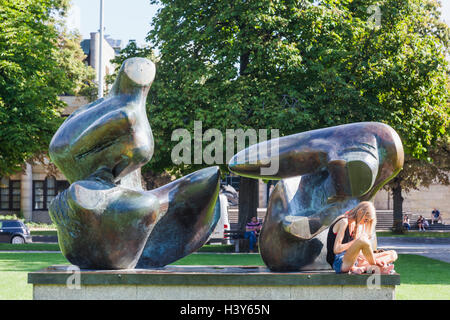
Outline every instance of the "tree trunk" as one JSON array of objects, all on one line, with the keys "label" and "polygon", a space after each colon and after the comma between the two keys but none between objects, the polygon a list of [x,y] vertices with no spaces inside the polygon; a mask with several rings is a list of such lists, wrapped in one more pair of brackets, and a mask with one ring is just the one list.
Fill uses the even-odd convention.
[{"label": "tree trunk", "polygon": [[[240,231],[244,232],[246,224],[250,221],[253,216],[257,216],[257,210],[259,199],[259,194],[258,189],[259,183],[257,179],[253,179],[241,177],[240,181],[239,198],[239,207],[238,226]],[[240,76],[246,75],[246,70],[250,61],[250,51],[245,49],[244,49],[240,56],[240,67],[239,72]],[[239,240],[239,247],[243,249],[244,242],[245,241]],[[240,25],[240,29],[244,31],[245,27]]]},{"label": "tree trunk", "polygon": [[[259,196],[258,188],[259,184],[257,179],[253,179],[241,177],[240,181],[239,198],[239,207],[238,226],[240,231],[245,232],[245,228],[246,224],[250,221],[252,217],[257,216],[257,211]],[[247,243],[241,240],[240,239],[239,248],[244,248]]]},{"label": "tree trunk", "polygon": [[404,198],[402,196],[402,189],[399,178],[394,178],[394,187],[392,188],[393,196],[393,232],[396,233],[404,233],[403,222],[403,202]]},{"label": "tree trunk", "polygon": [[250,221],[253,216],[257,217],[257,211],[259,196],[258,188],[259,184],[257,179],[253,179],[241,177],[240,183],[239,196],[239,213],[238,220],[239,230],[245,231],[245,225]]}]

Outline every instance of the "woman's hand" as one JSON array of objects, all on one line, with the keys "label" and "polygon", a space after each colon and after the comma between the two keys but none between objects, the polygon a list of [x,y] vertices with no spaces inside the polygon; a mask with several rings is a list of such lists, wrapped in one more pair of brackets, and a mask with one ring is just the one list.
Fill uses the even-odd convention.
[{"label": "woman's hand", "polygon": [[376,261],[376,265],[382,268],[383,268],[387,265],[385,261],[380,260],[376,259],[378,260],[374,260]]},{"label": "woman's hand", "polygon": [[359,239],[365,241],[366,241],[370,240],[369,236],[364,232],[360,232],[358,233],[357,231],[356,236],[355,240],[356,239]]}]

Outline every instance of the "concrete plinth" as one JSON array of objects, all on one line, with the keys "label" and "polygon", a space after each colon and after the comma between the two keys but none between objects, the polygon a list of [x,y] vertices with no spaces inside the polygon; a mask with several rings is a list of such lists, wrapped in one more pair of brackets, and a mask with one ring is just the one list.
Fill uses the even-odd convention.
[{"label": "concrete plinth", "polygon": [[290,300],[390,300],[395,299],[395,286],[400,284],[400,275],[358,275],[336,274],[332,272],[302,272],[274,273],[263,267],[233,266],[168,266],[160,269],[144,270],[139,269],[112,271],[84,270],[78,272],[74,266],[53,266],[42,270],[28,274],[28,282],[33,284],[33,299],[38,300],[107,300],[111,299],[148,300]]}]

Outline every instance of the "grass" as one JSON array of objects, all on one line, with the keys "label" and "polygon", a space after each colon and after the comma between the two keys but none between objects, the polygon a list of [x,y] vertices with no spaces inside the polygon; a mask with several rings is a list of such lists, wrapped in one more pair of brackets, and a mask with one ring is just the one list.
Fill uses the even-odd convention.
[{"label": "grass", "polygon": [[[401,285],[397,286],[396,297],[399,300],[428,300],[439,299],[450,300],[450,264],[436,260],[416,255],[399,255],[399,259],[396,263],[396,270],[401,276]],[[61,264],[70,264],[61,253],[0,253],[0,300],[7,299],[32,299],[32,286],[27,283],[27,273],[41,269],[50,265]],[[255,265],[262,266],[264,265],[260,255],[254,254],[212,254],[205,253],[190,255],[172,264],[181,265]]]},{"label": "grass", "polygon": [[[22,244],[18,244],[0,243],[0,251],[60,251],[60,247],[59,247],[58,243],[38,243]],[[219,253],[230,253],[234,252],[234,245],[205,245],[197,251],[199,252],[206,253],[210,252]]]},{"label": "grass", "polygon": [[18,244],[0,243],[0,251],[60,251],[59,245],[56,243],[38,243],[22,244]]},{"label": "grass", "polygon": [[0,300],[28,300],[32,299],[32,285],[27,283],[27,276],[28,272],[35,271],[46,267],[50,265],[59,264],[69,264],[62,254],[58,253],[0,253]]},{"label": "grass", "polygon": [[401,285],[397,287],[396,296],[397,300],[450,300],[450,264],[445,262],[416,255],[399,255],[399,258],[395,264],[395,269],[401,276]]},{"label": "grass", "polygon": [[[0,243],[0,251],[60,251],[60,246],[56,243],[38,243],[22,244],[18,244]],[[234,252],[234,245],[205,245],[198,250],[198,252],[202,252],[206,253],[210,252],[221,253],[230,253]]]}]

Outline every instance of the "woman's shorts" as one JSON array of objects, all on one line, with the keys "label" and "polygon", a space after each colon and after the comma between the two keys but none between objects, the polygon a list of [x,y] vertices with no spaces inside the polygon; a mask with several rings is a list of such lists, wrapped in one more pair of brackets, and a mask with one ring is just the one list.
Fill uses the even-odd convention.
[{"label": "woman's shorts", "polygon": [[344,256],[346,252],[346,251],[343,252],[336,255],[333,263],[333,269],[337,274],[342,273],[341,268],[342,270],[342,265]]}]

